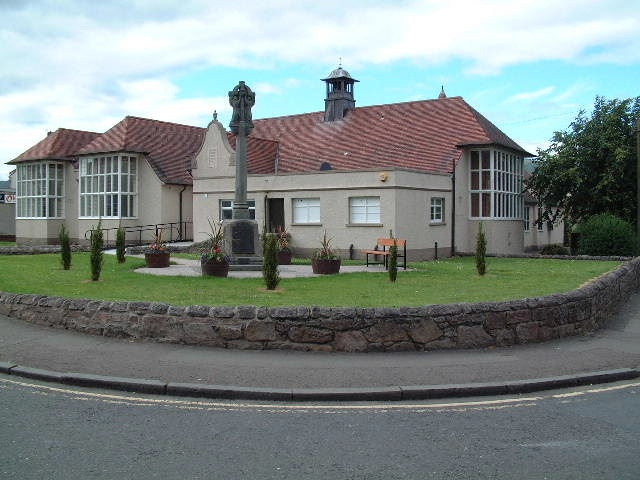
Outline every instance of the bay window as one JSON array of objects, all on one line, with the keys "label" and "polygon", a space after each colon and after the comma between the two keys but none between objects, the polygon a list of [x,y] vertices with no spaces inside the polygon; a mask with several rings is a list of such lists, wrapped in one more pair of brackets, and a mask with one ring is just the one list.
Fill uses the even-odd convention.
[{"label": "bay window", "polygon": [[137,216],[137,157],[126,155],[109,155],[105,156],[80,158],[80,217],[91,218],[132,218]]},{"label": "bay window", "polygon": [[19,164],[17,168],[16,187],[16,201],[17,205],[16,218],[64,218],[64,164],[57,162],[38,162],[34,163]]},{"label": "bay window", "polygon": [[486,150],[470,150],[470,217],[475,218],[487,218],[507,220],[522,220],[523,214],[522,182],[523,178],[523,157],[515,154],[503,151],[486,149]]}]

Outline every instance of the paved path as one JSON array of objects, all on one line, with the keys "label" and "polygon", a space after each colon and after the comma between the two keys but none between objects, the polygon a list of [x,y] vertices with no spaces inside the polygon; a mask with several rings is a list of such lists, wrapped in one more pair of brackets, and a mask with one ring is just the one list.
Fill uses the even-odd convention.
[{"label": "paved path", "polygon": [[[277,351],[244,351],[131,341],[93,336],[36,326],[0,315],[0,372],[72,383],[140,391],[235,398],[282,399],[352,399],[401,399],[524,391],[583,383],[595,383],[640,376],[640,294],[634,294],[608,327],[589,336],[568,338],[544,343],[500,348],[454,351],[379,353],[320,353]],[[178,384],[191,384],[182,389],[166,387]],[[595,377],[585,374],[610,371]],[[554,377],[554,382],[536,380]]]},{"label": "paved path", "polygon": [[[167,268],[139,268],[134,271],[144,274],[175,276],[200,276],[201,272],[200,261],[181,258],[172,256],[171,259],[172,264]],[[279,265],[280,278],[285,278],[318,276],[320,275],[313,274],[311,265]],[[340,269],[340,273],[366,272],[385,272],[383,265],[374,265],[368,266],[362,265],[342,265]],[[258,278],[262,276],[262,270],[246,271],[238,271],[230,270],[228,276],[236,278],[241,278],[254,277]],[[141,255],[131,255],[133,256],[144,257]],[[399,272],[404,271],[400,268]]]}]

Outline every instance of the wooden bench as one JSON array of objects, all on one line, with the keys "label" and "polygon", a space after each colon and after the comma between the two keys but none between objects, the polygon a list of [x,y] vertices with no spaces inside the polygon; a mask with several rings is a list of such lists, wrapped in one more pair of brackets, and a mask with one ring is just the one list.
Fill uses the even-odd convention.
[{"label": "wooden bench", "polygon": [[[394,238],[378,238],[376,242],[376,247],[382,247],[382,249],[367,249],[362,251],[366,256],[366,266],[378,264],[384,265],[387,270],[388,266],[389,249],[394,245]],[[406,240],[399,239],[395,239],[396,245],[398,248],[398,258],[403,258],[402,266],[406,271]],[[370,263],[369,257],[370,255],[377,256],[375,255],[382,256],[382,262],[372,261]]]}]

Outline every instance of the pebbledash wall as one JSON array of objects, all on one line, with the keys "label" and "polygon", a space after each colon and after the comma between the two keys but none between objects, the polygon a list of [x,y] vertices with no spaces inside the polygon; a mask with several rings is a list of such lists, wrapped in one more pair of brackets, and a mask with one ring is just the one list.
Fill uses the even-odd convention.
[{"label": "pebbledash wall", "polygon": [[310,351],[364,352],[429,350],[513,345],[587,333],[604,326],[617,310],[640,285],[640,256],[624,263],[620,267],[569,293],[502,302],[472,303],[393,308],[210,306],[192,306],[182,307],[159,303],[135,302],[113,302],[0,292],[0,313],[33,323],[105,336],[240,349],[286,349]]}]

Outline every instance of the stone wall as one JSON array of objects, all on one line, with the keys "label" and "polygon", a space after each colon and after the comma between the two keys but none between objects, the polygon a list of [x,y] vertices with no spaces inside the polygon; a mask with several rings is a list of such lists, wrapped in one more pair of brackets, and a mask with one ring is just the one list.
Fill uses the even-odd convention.
[{"label": "stone wall", "polygon": [[572,292],[504,302],[470,303],[417,307],[383,308],[320,307],[192,306],[182,307],[159,303],[135,302],[113,302],[0,292],[0,313],[32,323],[105,336],[240,349],[286,349],[312,351],[369,352],[376,351],[404,351],[501,346],[541,341],[590,332],[604,326],[621,304],[640,287],[640,257],[625,263],[615,270]]}]

